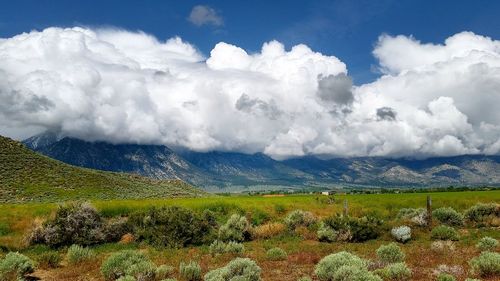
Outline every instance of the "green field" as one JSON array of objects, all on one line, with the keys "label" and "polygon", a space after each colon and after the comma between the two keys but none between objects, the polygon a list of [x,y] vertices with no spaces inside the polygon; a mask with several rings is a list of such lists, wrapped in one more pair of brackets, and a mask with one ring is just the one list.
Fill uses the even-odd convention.
[{"label": "green field", "polygon": [[[243,214],[255,225],[260,223],[281,222],[288,212],[297,209],[310,211],[320,218],[342,212],[344,199],[348,201],[349,215],[356,217],[367,215],[374,215],[383,219],[387,229],[400,223],[395,217],[401,208],[416,207],[425,207],[427,194],[421,193],[396,194],[335,195],[333,202],[328,196],[316,195],[289,195],[281,197],[246,196],[218,196],[202,198],[193,198],[90,201],[107,218],[125,216],[135,211],[151,207],[168,206],[183,206],[198,212],[208,209],[217,213],[219,222],[223,222],[233,213]],[[323,256],[346,249],[365,258],[374,258],[376,248],[393,240],[387,232],[377,239],[361,243],[347,243],[343,242],[325,243],[319,242],[309,230],[303,233],[287,234],[265,239],[258,239],[244,243],[245,247],[245,256],[254,259],[262,267],[264,280],[294,280],[303,275],[311,276],[315,265]],[[413,280],[430,280],[431,268],[437,264],[452,264],[460,266],[464,270],[463,277],[467,274],[467,261],[478,253],[474,246],[481,237],[486,235],[500,240],[500,231],[495,227],[487,227],[477,228],[465,227],[460,230],[461,240],[456,242],[457,252],[453,255],[441,254],[437,255],[429,249],[431,241],[427,228],[414,229],[412,241],[401,246],[407,255],[407,262],[414,271]],[[36,259],[39,254],[47,249],[42,246],[24,246],[23,237],[34,221],[40,221],[49,218],[56,208],[57,204],[42,203],[0,204],[0,247],[3,251],[18,250]],[[231,260],[231,256],[210,257],[207,245],[194,246],[178,249],[158,249],[143,243],[124,244],[104,244],[93,247],[100,257],[92,264],[86,264],[89,278],[81,280],[102,280],[99,270],[99,265],[106,256],[120,249],[141,249],[158,264],[169,264],[177,267],[181,261],[195,260],[201,263],[204,272],[224,264]],[[500,191],[443,192],[430,193],[433,203],[433,208],[452,207],[459,211],[463,211],[477,203],[500,202]],[[36,271],[42,276],[58,276],[51,280],[76,280],[78,276],[77,269],[70,266],[63,266],[55,269]],[[289,257],[287,261],[268,261],[265,256],[266,250],[278,246],[287,251]],[[65,251],[65,247],[59,250],[62,255]]]}]

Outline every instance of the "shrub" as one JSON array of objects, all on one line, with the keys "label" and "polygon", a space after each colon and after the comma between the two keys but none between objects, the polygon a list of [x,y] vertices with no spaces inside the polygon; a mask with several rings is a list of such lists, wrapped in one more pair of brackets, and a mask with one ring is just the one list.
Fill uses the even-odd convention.
[{"label": "shrub", "polygon": [[220,227],[218,236],[220,240],[225,241],[234,241],[241,242],[250,239],[250,225],[246,217],[237,214],[233,214],[228,220],[225,224]]},{"label": "shrub", "polygon": [[456,278],[452,275],[446,273],[442,273],[438,275],[437,280],[438,281],[456,281]]},{"label": "shrub", "polygon": [[201,280],[201,268],[199,264],[196,262],[192,261],[188,263],[181,262],[179,269],[180,276],[184,279],[188,281],[192,281]]},{"label": "shrub", "polygon": [[13,280],[19,279],[23,280],[25,275],[34,272],[34,265],[33,261],[24,255],[16,252],[9,252],[0,262],[0,280],[2,281],[6,280],[15,279]]},{"label": "shrub", "polygon": [[346,265],[341,267],[333,274],[333,278],[330,280],[337,281],[381,281],[383,280],[379,277],[370,272],[365,268],[361,268],[356,266],[352,266]]},{"label": "shrub", "polygon": [[255,262],[250,259],[246,258],[236,258],[227,264],[225,267],[213,270],[207,273],[204,278],[205,281],[234,281],[238,280],[243,281],[261,281],[261,269]]},{"label": "shrub", "polygon": [[353,254],[344,251],[329,255],[325,257],[319,261],[315,268],[315,273],[320,280],[325,281],[333,280],[335,273],[343,266],[352,266],[357,267],[363,269],[367,269],[367,262]]},{"label": "shrub", "polygon": [[398,262],[400,263],[396,263],[388,265],[384,270],[385,278],[389,280],[397,281],[401,281],[410,280],[412,273],[411,271],[404,262]]},{"label": "shrub", "polygon": [[244,251],[244,245],[240,243],[232,241],[225,243],[221,241],[217,240],[215,240],[210,246],[210,252],[212,256],[228,253],[237,254],[242,254]]},{"label": "shrub", "polygon": [[402,243],[405,243],[411,239],[411,228],[407,226],[398,226],[400,227],[396,227],[392,228],[391,233],[395,240]]},{"label": "shrub", "polygon": [[112,254],[104,261],[101,267],[101,272],[106,280],[114,280],[128,275],[142,280],[153,280],[155,272],[155,267],[150,261],[144,254],[137,251],[131,250],[124,250]]},{"label": "shrub", "polygon": [[83,246],[76,245],[72,245],[68,250],[66,255],[67,259],[70,264],[75,264],[90,260],[94,258],[95,256],[94,252],[91,249],[82,247]]},{"label": "shrub", "polygon": [[283,233],[285,229],[285,225],[281,223],[265,223],[267,224],[260,225],[254,228],[252,232],[252,237],[256,239],[265,239],[273,237],[279,235]]},{"label": "shrub", "polygon": [[295,230],[295,228],[299,226],[303,226],[307,227],[315,223],[316,222],[316,218],[315,217],[311,212],[299,210],[294,210],[287,215],[284,221],[285,225],[291,230]]},{"label": "shrub", "polygon": [[269,214],[262,210],[255,208],[257,209],[253,209],[250,216],[252,224],[255,225],[260,225],[268,221],[270,217]]},{"label": "shrub", "polygon": [[129,218],[129,222],[133,229],[135,235],[138,240],[142,240],[159,247],[170,247],[177,248],[192,244],[203,244],[206,233],[210,233],[213,227],[208,222],[203,220],[202,217],[197,215],[192,211],[187,208],[175,207],[152,208],[148,210],[135,213]]},{"label": "shrub", "polygon": [[437,240],[450,240],[455,241],[459,240],[459,236],[457,231],[453,228],[448,226],[441,225],[436,227],[432,229],[431,234],[431,238]]},{"label": "shrub", "polygon": [[280,204],[276,204],[274,205],[274,209],[276,213],[276,214],[280,215],[285,213],[286,211],[286,207],[284,205]]},{"label": "shrub", "polygon": [[167,265],[161,265],[156,268],[156,278],[160,280],[162,280],[168,278],[173,274],[175,270],[174,267]]},{"label": "shrub", "polygon": [[465,211],[465,218],[470,221],[472,222],[479,223],[484,221],[488,216],[500,217],[500,204],[492,203],[480,203],[471,207]]},{"label": "shrub", "polygon": [[428,218],[427,211],[423,208],[416,208],[418,209],[412,208],[401,208],[398,214],[398,218],[402,219],[406,219],[419,226],[426,226],[428,222],[427,221],[427,216]]},{"label": "shrub", "polygon": [[322,222],[321,222],[318,229],[317,234],[318,239],[319,241],[328,242],[333,242],[337,240],[338,236],[338,232],[334,230],[330,227],[324,224],[326,223]]},{"label": "shrub", "polygon": [[377,256],[382,262],[387,263],[395,263],[404,261],[405,255],[399,246],[395,243],[391,243],[389,244],[380,246],[376,251]]},{"label": "shrub", "polygon": [[444,207],[436,209],[432,213],[433,217],[437,219],[440,222],[447,225],[454,226],[460,226],[464,224],[464,219],[463,215],[458,212],[454,209],[450,207]]},{"label": "shrub", "polygon": [[62,259],[60,255],[57,251],[46,251],[39,256],[37,260],[38,264],[39,267],[44,268],[54,268],[58,267]]},{"label": "shrub", "polygon": [[367,217],[357,218],[342,216],[337,215],[326,218],[322,221],[323,225],[322,228],[323,232],[329,228],[336,232],[336,241],[343,241],[362,242],[376,238],[380,235],[381,231],[380,226],[382,225],[382,221],[374,217]]},{"label": "shrub", "polygon": [[43,243],[53,247],[75,244],[84,245],[90,245],[102,242],[106,239],[103,231],[105,224],[101,217],[95,208],[88,203],[76,202],[78,203],[69,203],[64,205],[60,205],[57,210],[53,219],[46,222],[40,227],[34,230],[29,239],[31,243]]},{"label": "shrub", "polygon": [[266,253],[266,256],[268,260],[278,261],[281,260],[286,260],[287,258],[287,253],[282,249],[278,247],[277,247],[269,249]]},{"label": "shrub", "polygon": [[298,277],[297,281],[312,281],[311,277],[307,276],[303,276],[299,278]]},{"label": "shrub", "polygon": [[494,251],[497,247],[499,243],[496,239],[489,237],[483,237],[476,245],[477,248],[481,251]]},{"label": "shrub", "polygon": [[451,252],[455,250],[455,246],[453,242],[448,240],[446,241],[436,241],[432,242],[431,246],[431,250],[435,251],[436,252],[444,252],[446,253]]},{"label": "shrub", "polygon": [[480,279],[470,278],[466,278],[465,281],[482,281]]},{"label": "shrub", "polygon": [[117,279],[117,281],[136,281],[136,278],[132,276],[128,275],[127,276],[123,276]]},{"label": "shrub", "polygon": [[496,276],[500,275],[500,253],[492,252],[483,252],[479,256],[472,259],[469,262],[471,269],[474,273],[484,277],[491,276]]}]

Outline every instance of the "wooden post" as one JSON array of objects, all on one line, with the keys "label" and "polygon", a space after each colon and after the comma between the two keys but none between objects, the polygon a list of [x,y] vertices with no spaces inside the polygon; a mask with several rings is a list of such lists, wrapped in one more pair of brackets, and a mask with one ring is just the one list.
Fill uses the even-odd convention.
[{"label": "wooden post", "polygon": [[343,215],[347,217],[348,215],[348,202],[346,198],[344,201],[343,211]]},{"label": "wooden post", "polygon": [[432,202],[431,197],[429,194],[427,197],[427,217],[428,221],[427,221],[429,230],[430,229],[432,229]]}]

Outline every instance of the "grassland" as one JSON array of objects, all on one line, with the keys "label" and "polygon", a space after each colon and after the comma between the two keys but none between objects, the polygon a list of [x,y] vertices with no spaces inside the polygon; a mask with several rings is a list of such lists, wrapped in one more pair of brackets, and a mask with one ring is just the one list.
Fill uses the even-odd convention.
[{"label": "grassland", "polygon": [[[316,195],[296,195],[280,197],[238,196],[198,198],[157,199],[135,200],[95,200],[91,202],[104,216],[111,217],[124,216],[134,211],[154,206],[182,206],[195,210],[211,209],[222,215],[218,218],[223,221],[232,213],[245,214],[251,220],[282,221],[287,212],[297,209],[309,210],[319,217],[325,217],[342,211],[343,200],[347,199],[349,203],[349,213],[353,216],[372,214],[384,219],[388,229],[400,223],[395,217],[400,208],[425,207],[427,194],[407,194],[337,195],[333,204],[326,196]],[[319,243],[312,232],[304,230],[297,233],[280,235],[267,239],[259,239],[244,243],[246,251],[244,255],[255,260],[263,270],[263,280],[295,280],[304,275],[313,276],[314,265],[323,257],[331,253],[346,250],[365,258],[375,259],[375,249],[393,240],[387,230],[380,238],[363,243]],[[181,261],[194,260],[200,262],[203,272],[222,266],[234,257],[227,255],[212,257],[209,253],[208,245],[178,249],[157,249],[145,244],[135,242],[128,244],[105,244],[93,247],[98,254],[97,260],[76,267],[67,265],[54,269],[40,269],[34,274],[44,280],[103,280],[99,272],[99,267],[103,259],[111,253],[121,249],[139,249],[144,252],[158,264],[168,264],[177,267]],[[461,238],[452,252],[434,252],[430,246],[431,242],[428,230],[424,228],[414,228],[413,240],[401,246],[407,256],[406,262],[414,272],[412,280],[434,280],[433,270],[441,264],[458,266],[461,270],[458,280],[464,280],[468,273],[468,261],[479,254],[474,245],[482,236],[490,236],[500,240],[500,232],[498,228],[487,227],[481,228],[465,228],[460,229]],[[57,204],[39,203],[0,205],[0,245],[3,250],[18,250],[35,259],[41,253],[47,250],[45,246],[25,247],[22,238],[34,220],[43,220],[50,216]],[[461,211],[479,202],[500,202],[500,191],[453,192],[431,193],[434,208],[449,206]],[[268,249],[277,246],[287,251],[289,258],[285,261],[268,261],[265,254]],[[61,256],[66,249],[60,249]],[[483,280],[497,280],[493,278]]]},{"label": "grassland", "polygon": [[178,197],[187,196],[198,196],[205,193],[179,180],[171,180],[159,181],[129,174],[99,171],[72,166],[36,153],[28,149],[18,142],[0,136],[0,203],[19,202],[53,202],[71,200],[97,198],[101,199]]}]

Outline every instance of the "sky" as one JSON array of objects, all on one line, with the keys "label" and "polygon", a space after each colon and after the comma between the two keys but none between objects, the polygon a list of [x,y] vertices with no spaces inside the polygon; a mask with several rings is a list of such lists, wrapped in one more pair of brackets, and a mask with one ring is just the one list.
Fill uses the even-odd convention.
[{"label": "sky", "polygon": [[277,159],[304,155],[418,157],[500,153],[500,86],[500,22],[498,1],[386,1],[17,1],[6,1],[0,10],[0,126],[0,134],[20,139],[45,130],[83,139],[167,145],[201,151],[222,150],[250,153],[263,152]]}]

